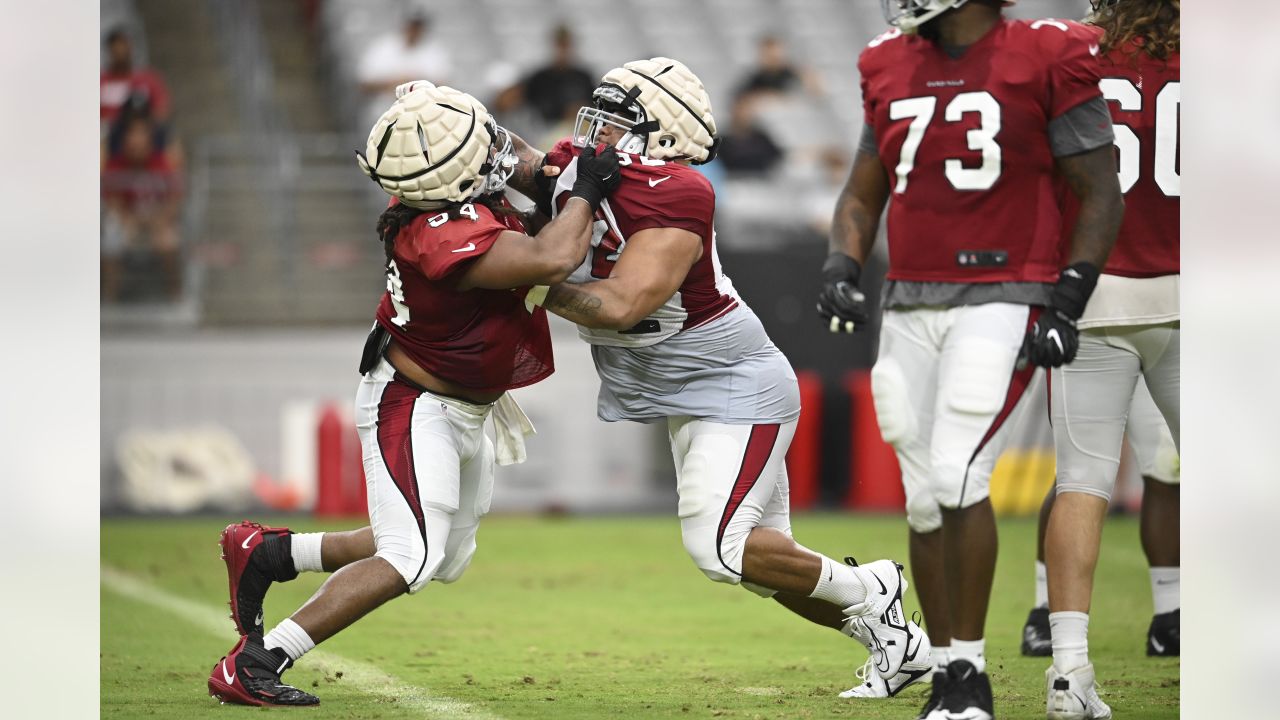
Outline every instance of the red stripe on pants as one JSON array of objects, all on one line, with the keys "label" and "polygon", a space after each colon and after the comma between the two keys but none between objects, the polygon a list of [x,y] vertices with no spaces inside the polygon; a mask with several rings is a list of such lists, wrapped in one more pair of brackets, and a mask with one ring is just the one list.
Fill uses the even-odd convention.
[{"label": "red stripe on pants", "polygon": [[[967,484],[968,469],[993,436],[997,433],[1011,414],[1027,388],[1037,367],[1029,362],[1019,368],[1018,362],[1023,361],[1020,356],[1012,373],[1004,404],[971,456],[968,464],[958,503],[962,506]],[[1039,316],[1041,308],[1031,307],[1028,314],[1027,327],[1028,332]]]},{"label": "red stripe on pants", "polygon": [[721,553],[721,545],[724,534],[730,521],[758,479],[771,454],[779,432],[779,424],[754,425],[747,442],[742,462],[733,489],[724,509],[718,528],[716,540],[717,556],[725,567],[736,574],[740,574],[724,563]]},{"label": "red stripe on pants", "polygon": [[422,394],[419,390],[396,381],[387,383],[379,403],[377,417],[377,437],[384,464],[394,483],[410,506],[422,536],[425,548],[427,539],[424,516],[421,504],[413,458],[411,423],[416,400]]}]

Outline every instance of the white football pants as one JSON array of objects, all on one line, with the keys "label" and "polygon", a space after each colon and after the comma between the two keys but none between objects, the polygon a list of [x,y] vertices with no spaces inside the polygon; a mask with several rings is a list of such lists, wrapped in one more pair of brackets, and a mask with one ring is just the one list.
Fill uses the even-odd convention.
[{"label": "white football pants", "polygon": [[1180,483],[1180,465],[1177,447],[1162,414],[1153,401],[1145,382],[1135,383],[1133,398],[1126,427],[1126,433],[1142,476],[1166,484],[1176,485]]},{"label": "white football pants", "polygon": [[1022,304],[990,303],[971,306],[884,311],[878,358],[872,372],[872,386],[877,417],[883,439],[894,447],[900,465],[905,493],[908,524],[915,532],[929,533],[942,527],[941,509],[967,508],[989,497],[990,474],[1007,441],[1010,416],[1019,408],[1036,367],[1014,367],[1027,329],[1034,318],[1032,308]]},{"label": "white football pants", "polygon": [[376,553],[399,571],[413,594],[433,579],[448,583],[457,580],[467,568],[475,551],[479,519],[488,512],[493,496],[494,448],[483,427],[492,405],[477,405],[428,393],[398,377],[386,359],[361,378],[355,404],[355,416],[363,453],[369,516],[375,539]]},{"label": "white football pants", "polygon": [[1124,432],[1136,386],[1142,379],[1167,424],[1175,445],[1179,445],[1180,381],[1180,331],[1178,323],[1160,325],[1096,328],[1081,331],[1079,352],[1074,362],[1051,372],[1050,402],[1057,461],[1057,493],[1082,492],[1109,500],[1116,480]]},{"label": "white football pants", "polygon": [[790,536],[789,488],[785,456],[796,428],[797,420],[779,424],[729,425],[684,416],[668,418],[668,429],[676,472],[679,498],[678,510],[684,546],[699,569],[713,581],[738,584],[764,597],[772,597],[774,591],[742,581],[742,560],[747,536],[757,526],[775,528]]}]

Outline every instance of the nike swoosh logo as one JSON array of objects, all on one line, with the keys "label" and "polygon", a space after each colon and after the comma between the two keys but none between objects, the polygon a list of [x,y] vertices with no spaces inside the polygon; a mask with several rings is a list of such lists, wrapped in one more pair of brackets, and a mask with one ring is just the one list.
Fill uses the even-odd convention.
[{"label": "nike swoosh logo", "polygon": [[225,681],[228,685],[234,684],[235,677],[234,673],[228,673],[226,663],[225,657],[221,663],[223,676]]},{"label": "nike swoosh logo", "polygon": [[669,179],[672,176],[664,176],[663,178],[657,179],[650,178],[648,181],[650,188],[655,187],[659,184]]},{"label": "nike swoosh logo", "polygon": [[248,550],[250,541],[261,531],[256,531],[243,541],[241,548]]},{"label": "nike swoosh logo", "polygon": [[915,670],[902,670],[894,679],[906,675],[908,679],[895,689],[891,687],[889,681],[884,681],[890,697],[896,696],[899,692],[907,687],[926,674],[932,672],[932,668],[927,669]]},{"label": "nike swoosh logo", "polygon": [[887,595],[887,588],[884,584],[879,578],[879,577],[873,574],[877,582],[880,586],[880,595]]},{"label": "nike swoosh logo", "polygon": [[1064,353],[1065,351],[1058,329],[1054,328],[1048,331],[1046,338],[1054,342],[1057,346],[1060,353]]},{"label": "nike swoosh logo", "polygon": [[917,641],[913,650],[909,644],[910,638],[908,640],[908,651],[904,655],[904,662],[910,662],[914,660],[922,643],[922,638],[917,635]]},{"label": "nike swoosh logo", "polygon": [[263,613],[260,611],[255,618],[255,625],[261,625],[263,621]]},{"label": "nike swoosh logo", "polygon": [[457,249],[450,251],[453,253],[458,253],[474,251],[477,248],[473,241],[466,246],[462,248]]},{"label": "nike swoosh logo", "polygon": [[1165,650],[1165,646],[1158,641],[1154,636],[1151,636],[1150,639],[1153,647],[1159,652],[1163,653]]}]

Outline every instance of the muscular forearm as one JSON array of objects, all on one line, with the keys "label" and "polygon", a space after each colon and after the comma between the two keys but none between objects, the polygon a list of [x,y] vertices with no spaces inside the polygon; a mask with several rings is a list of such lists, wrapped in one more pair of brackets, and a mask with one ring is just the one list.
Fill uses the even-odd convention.
[{"label": "muscular forearm", "polygon": [[865,262],[871,251],[875,241],[881,214],[888,200],[889,189],[887,177],[878,157],[872,154],[859,151],[856,156],[852,170],[837,202],[829,238],[829,251],[848,255],[860,263]]},{"label": "muscular forearm", "polygon": [[842,195],[835,211],[829,237],[829,251],[834,252],[843,252],[861,263],[865,263],[874,244],[879,222],[879,212],[871,210],[862,201],[848,195]]},{"label": "muscular forearm", "polygon": [[624,330],[632,326],[635,322],[628,322],[626,308],[616,293],[612,293],[607,280],[580,284],[564,283],[551,287],[543,304],[547,310],[575,323],[586,327],[604,329]]},{"label": "muscular forearm", "polygon": [[1059,159],[1058,166],[1080,203],[1079,214],[1071,237],[1069,265],[1086,261],[1099,269],[1103,268],[1117,237],[1123,218],[1124,204],[1118,181],[1112,145],[1075,156]]},{"label": "muscular forearm", "polygon": [[561,281],[566,278],[582,263],[590,246],[591,228],[594,221],[592,208],[588,203],[578,198],[571,198],[559,215],[543,227],[534,236],[539,246],[539,253],[555,259],[555,264],[563,270],[563,276],[556,281]]},{"label": "muscular forearm", "polygon": [[519,160],[514,172],[507,182],[508,186],[535,201],[540,200],[537,196],[539,191],[534,178],[540,171],[545,154],[530,145],[514,132],[509,132],[515,152]]}]

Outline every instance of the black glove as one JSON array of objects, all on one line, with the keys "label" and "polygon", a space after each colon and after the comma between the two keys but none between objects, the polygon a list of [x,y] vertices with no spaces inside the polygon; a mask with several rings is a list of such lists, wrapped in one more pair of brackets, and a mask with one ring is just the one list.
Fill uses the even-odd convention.
[{"label": "black glove", "polygon": [[569,197],[578,197],[588,201],[594,213],[604,198],[620,184],[620,168],[615,150],[611,145],[598,153],[594,146],[588,146],[581,151],[577,159],[577,176]]},{"label": "black glove", "polygon": [[1097,283],[1100,271],[1089,262],[1079,262],[1062,271],[1047,306],[1025,336],[1020,359],[1041,367],[1058,367],[1072,362],[1075,358],[1079,344],[1076,322],[1083,314],[1088,301]]},{"label": "black glove", "polygon": [[817,302],[817,311],[832,333],[844,332],[851,333],[862,328],[870,319],[868,304],[865,296],[858,288],[861,270],[860,263],[842,252],[832,252],[823,265],[823,286]]}]

